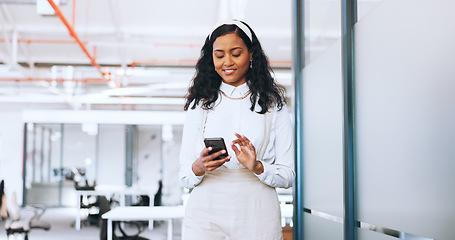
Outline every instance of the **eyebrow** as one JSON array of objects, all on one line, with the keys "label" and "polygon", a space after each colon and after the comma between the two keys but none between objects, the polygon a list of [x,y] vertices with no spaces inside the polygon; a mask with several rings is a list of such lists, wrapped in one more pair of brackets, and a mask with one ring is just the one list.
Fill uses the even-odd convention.
[{"label": "eyebrow", "polygon": [[[241,47],[235,47],[229,50],[232,51],[238,49],[244,49]],[[219,49],[215,49],[214,52],[226,52],[223,50]]]}]

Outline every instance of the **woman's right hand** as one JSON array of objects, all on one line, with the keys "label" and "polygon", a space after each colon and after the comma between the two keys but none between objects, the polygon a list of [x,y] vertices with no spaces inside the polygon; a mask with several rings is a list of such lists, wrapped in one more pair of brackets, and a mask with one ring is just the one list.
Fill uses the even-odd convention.
[{"label": "woman's right hand", "polygon": [[212,147],[207,147],[209,148],[204,148],[201,152],[199,157],[192,165],[192,169],[196,176],[200,176],[204,175],[206,171],[212,171],[216,169],[225,163],[229,161],[231,157],[229,156],[226,157],[218,160],[213,160],[216,158],[221,155],[226,153],[226,150],[222,150],[209,155],[209,153],[212,149]]}]

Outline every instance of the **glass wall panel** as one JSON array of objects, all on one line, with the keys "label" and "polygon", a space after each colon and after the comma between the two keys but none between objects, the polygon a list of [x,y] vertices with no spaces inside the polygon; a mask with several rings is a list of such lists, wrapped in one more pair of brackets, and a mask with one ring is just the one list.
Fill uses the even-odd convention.
[{"label": "glass wall panel", "polygon": [[30,123],[27,126],[26,161],[26,176],[25,180],[26,200],[26,204],[42,204],[48,206],[59,206],[60,202],[60,181],[65,182],[62,175],[60,159],[61,139],[60,124],[52,124]]},{"label": "glass wall panel", "polygon": [[316,61],[311,64],[304,69],[303,101],[304,163],[304,207],[325,213],[338,216],[343,216],[343,170],[342,165],[343,161],[342,146],[342,95],[341,76],[340,53],[340,41],[339,41]]},{"label": "glass wall panel", "polygon": [[[76,205],[75,188],[75,182],[85,186],[85,179],[90,186],[96,181],[97,185],[125,185],[125,125],[71,124],[57,124],[29,123],[27,131],[26,158],[26,175],[25,179],[26,195],[26,204],[42,204],[50,207],[59,206],[72,206]],[[153,145],[151,150],[153,154],[145,153],[140,161],[145,162],[152,158],[154,162],[159,162],[161,157],[160,153],[161,131],[160,126],[154,126],[155,136],[150,135],[148,139],[144,139],[144,148],[152,147],[147,145],[149,140],[158,143],[158,146]],[[148,166],[144,166],[142,175],[137,171],[141,165],[136,160],[135,177],[135,185],[139,182],[141,176],[146,176],[142,180],[150,184],[148,176],[153,176],[161,179],[160,167],[153,167],[156,173],[147,172]]]},{"label": "glass wall panel", "polygon": [[359,229],[358,234],[358,239],[373,240],[396,240],[397,238],[392,236],[386,235],[383,233],[381,233],[373,231],[366,229]]},{"label": "glass wall panel", "polygon": [[64,138],[63,167],[72,171],[75,175],[72,180],[76,181],[83,180],[81,181],[87,180],[91,185],[95,181],[96,171],[95,165],[96,153],[96,136],[97,132],[93,134],[86,129],[83,124],[64,124]]},{"label": "glass wall panel", "polygon": [[[453,224],[455,220],[455,191],[454,184],[455,154],[455,93],[455,69],[453,65],[455,53],[455,31],[451,23],[455,23],[455,2],[440,0],[431,1],[421,0],[396,0],[382,2],[356,25],[356,92],[357,140],[357,165],[358,215],[359,221],[393,229],[415,235],[442,240],[454,239],[455,231]],[[366,237],[358,239],[371,239]]]},{"label": "glass wall panel", "polygon": [[[77,182],[81,185],[89,184],[87,185],[93,185],[95,181],[96,171],[96,144],[97,139],[96,134],[98,134],[97,125],[90,127],[84,124],[64,124],[62,137],[64,145],[63,150],[63,163],[62,168],[65,174],[65,177],[62,186],[62,206],[74,206],[76,197],[75,192],[75,183]],[[97,130],[90,130],[94,128]]]},{"label": "glass wall panel", "polygon": [[320,217],[305,213],[304,216],[304,239],[311,240],[343,240],[343,225],[340,223],[325,219]]},{"label": "glass wall panel", "polygon": [[[303,72],[302,94],[303,98],[302,108],[303,116],[302,126],[303,132],[303,170],[304,208],[312,210],[342,218],[343,214],[343,189],[342,118],[342,90],[341,71],[340,10],[340,1],[308,1],[306,5],[308,14],[306,20],[307,24],[306,35],[309,43],[305,46],[308,60]],[[304,232],[312,235],[308,239],[342,239],[342,225],[326,219],[321,220],[311,220],[318,227],[308,226],[304,219],[305,228]],[[325,236],[333,223],[339,228],[338,234],[331,232],[330,236]],[[305,218],[320,218],[312,215],[311,217],[306,216]],[[316,51],[316,46],[320,51]]]},{"label": "glass wall panel", "polygon": [[359,21],[377,6],[379,5],[382,0],[357,0],[357,14]]},{"label": "glass wall panel", "polygon": [[326,51],[332,45],[341,38],[341,0],[325,1],[327,0],[313,0],[311,1],[305,0],[305,7],[305,64],[310,64]]}]

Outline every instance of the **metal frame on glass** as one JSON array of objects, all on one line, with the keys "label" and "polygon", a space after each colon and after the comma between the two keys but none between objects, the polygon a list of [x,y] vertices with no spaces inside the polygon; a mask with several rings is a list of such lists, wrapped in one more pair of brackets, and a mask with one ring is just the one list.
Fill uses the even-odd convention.
[{"label": "metal frame on glass", "polygon": [[344,170],[343,168],[344,176],[344,240],[353,240],[357,239],[356,234],[357,231],[356,226],[355,187],[355,114],[355,81],[354,70],[355,66],[354,61],[354,25],[357,20],[357,0],[341,0],[342,31],[342,68],[344,113],[343,114],[344,121],[343,126]]},{"label": "metal frame on glass", "polygon": [[295,162],[296,178],[294,186],[294,198],[293,202],[294,206],[293,223],[294,223],[293,230],[293,240],[303,239],[303,175],[302,177],[303,169],[303,143],[302,122],[303,118],[302,111],[302,104],[303,100],[302,95],[302,70],[305,64],[304,43],[304,7],[303,0],[294,0],[294,24],[293,22],[294,32],[294,78],[295,82],[294,85],[295,97],[294,101],[295,123]]}]

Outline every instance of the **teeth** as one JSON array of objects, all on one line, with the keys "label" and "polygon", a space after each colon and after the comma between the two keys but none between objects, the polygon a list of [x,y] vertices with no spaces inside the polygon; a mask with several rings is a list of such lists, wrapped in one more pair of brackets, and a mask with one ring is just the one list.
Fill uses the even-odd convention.
[{"label": "teeth", "polygon": [[230,73],[234,71],[235,70],[225,70],[226,73]]}]

